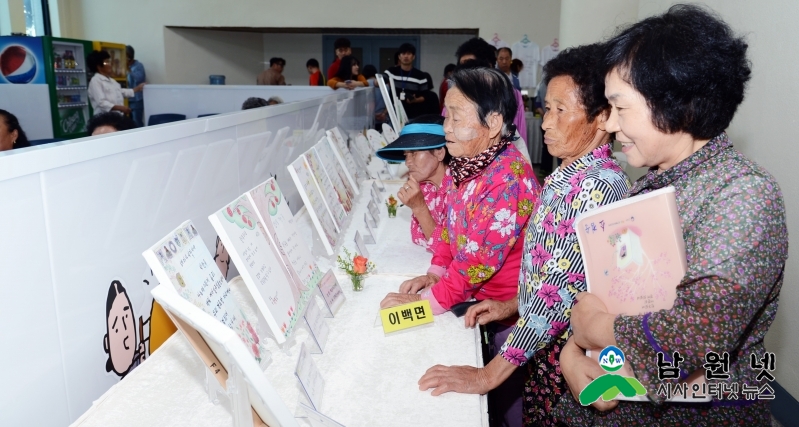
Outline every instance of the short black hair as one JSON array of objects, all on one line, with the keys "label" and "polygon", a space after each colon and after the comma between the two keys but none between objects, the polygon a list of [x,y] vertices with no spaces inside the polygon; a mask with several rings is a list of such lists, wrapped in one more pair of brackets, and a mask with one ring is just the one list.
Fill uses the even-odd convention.
[{"label": "short black hair", "polygon": [[517,112],[518,106],[512,84],[504,73],[494,68],[482,67],[458,67],[449,80],[451,82],[450,89],[458,88],[464,96],[476,105],[478,117],[483,126],[488,126],[486,119],[489,114],[495,112],[501,115],[508,134],[515,133],[515,127],[513,123]]},{"label": "short black hair", "polygon": [[335,77],[336,77],[343,81],[351,80],[358,75],[352,75],[352,66],[356,64],[360,65],[360,63],[356,57],[351,55],[347,55],[349,56],[344,56],[341,60],[338,71]]},{"label": "short black hair", "polygon": [[87,57],[86,63],[90,71],[97,73],[98,67],[102,65],[104,61],[110,59],[110,55],[107,51],[101,50],[99,51],[95,50],[90,53]]},{"label": "short black hair", "polygon": [[460,63],[461,57],[468,55],[474,55],[477,62],[487,67],[493,67],[496,61],[496,57],[494,47],[481,38],[475,37],[468,40],[459,46],[456,52],[457,63]]},{"label": "short black hair", "polygon": [[416,47],[413,45],[409,43],[404,43],[397,49],[397,54],[410,53],[414,55],[416,55]]},{"label": "short black hair", "polygon": [[524,65],[522,61],[518,59],[513,59],[511,62],[511,67],[510,65],[511,71],[512,73],[517,74],[524,68]]},{"label": "short black hair", "polygon": [[135,59],[135,50],[132,46],[128,45],[126,45],[126,53],[127,59]]},{"label": "short black hair", "polygon": [[666,13],[645,19],[628,27],[607,42],[607,52],[604,66],[607,73],[617,70],[624,79],[643,96],[651,110],[652,124],[664,133],[686,132],[696,139],[707,139],[715,137],[727,128],[744,98],[747,83],[751,76],[751,66],[746,54],[748,46],[744,39],[735,35],[730,27],[714,13],[702,7],[691,5],[674,5]]},{"label": "short black hair", "polygon": [[455,70],[456,66],[455,64],[450,63],[445,66],[444,73],[444,77],[447,77],[447,75]]},{"label": "short black hair", "polygon": [[361,74],[367,79],[371,78],[376,76],[377,72],[377,70],[375,66],[370,64],[363,66],[362,72]]},{"label": "short black hair", "polygon": [[513,54],[512,49],[508,47],[502,47],[498,49],[497,50],[497,55],[504,50],[508,52],[508,53],[512,58]]},{"label": "short black hair", "polygon": [[351,43],[349,39],[345,38],[339,38],[334,41],[334,50],[336,50],[342,48],[349,48],[351,47]]},{"label": "short black hair", "polygon": [[286,62],[283,58],[278,57],[274,57],[270,59],[270,67],[276,64],[278,64],[282,66],[285,66]]},{"label": "short black hair", "polygon": [[16,116],[8,111],[0,108],[0,118],[2,118],[9,132],[17,131],[18,135],[16,140],[13,146],[14,149],[18,148],[22,148],[29,147],[30,143],[23,129],[22,129]]},{"label": "short black hair", "polygon": [[89,121],[87,126],[88,134],[92,135],[97,128],[104,126],[108,126],[112,127],[117,131],[122,131],[136,128],[135,123],[128,117],[112,111],[99,114],[92,117]]},{"label": "short black hair", "polygon": [[319,68],[319,63],[316,59],[312,58],[306,62],[306,68],[311,67]]},{"label": "short black hair", "polygon": [[242,110],[246,110],[256,108],[267,106],[269,105],[267,100],[259,97],[250,97],[245,100],[242,105]]},{"label": "short black hair", "polygon": [[599,114],[608,109],[609,105],[604,93],[605,89],[604,79],[605,73],[601,66],[605,51],[603,45],[597,43],[567,49],[560,52],[557,56],[546,63],[543,68],[543,84],[548,85],[551,80],[557,77],[566,76],[571,78],[577,87],[581,102],[583,106],[589,123],[593,121]]}]

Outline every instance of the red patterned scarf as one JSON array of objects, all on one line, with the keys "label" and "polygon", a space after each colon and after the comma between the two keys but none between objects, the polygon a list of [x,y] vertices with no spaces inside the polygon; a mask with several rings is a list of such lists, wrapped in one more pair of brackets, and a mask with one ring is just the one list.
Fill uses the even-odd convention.
[{"label": "red patterned scarf", "polygon": [[454,183],[457,187],[462,182],[469,180],[478,175],[487,167],[491,164],[496,157],[505,149],[510,141],[510,138],[502,138],[499,142],[495,144],[473,157],[455,157],[451,158],[449,165]]}]

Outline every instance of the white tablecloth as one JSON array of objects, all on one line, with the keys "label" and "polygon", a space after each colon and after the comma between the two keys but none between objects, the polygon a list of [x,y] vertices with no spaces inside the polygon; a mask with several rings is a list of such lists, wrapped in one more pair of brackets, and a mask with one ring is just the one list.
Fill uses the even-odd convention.
[{"label": "white tablecloth", "polygon": [[[347,275],[337,274],[347,299],[335,318],[326,320],[330,333],[324,353],[312,356],[325,381],[322,412],[346,426],[488,426],[485,396],[449,393],[433,398],[428,391],[419,391],[417,381],[428,368],[436,364],[482,366],[478,334],[450,313],[437,316],[433,325],[384,337],[381,326],[375,326],[380,302],[387,292],[395,291],[404,279],[426,272],[431,254],[410,242],[409,231],[410,209],[399,208],[397,218],[386,219],[384,206],[380,206],[383,218],[377,230],[378,245],[368,245],[372,260],[377,264],[378,273],[367,277],[362,292],[353,292]],[[74,425],[83,427],[100,426],[210,426],[232,425],[232,418],[225,398],[219,406],[211,404],[204,389],[205,369],[179,331],[133,372],[103,395]],[[300,344],[310,339],[307,330],[303,327],[297,329],[293,339],[281,349],[271,339],[266,342],[273,358],[265,373],[289,408],[295,411],[300,390],[294,375]],[[344,233],[345,245],[352,249],[355,230],[366,230],[362,220],[368,201],[368,186],[356,203],[354,220]],[[234,295],[246,305],[245,310],[253,316],[254,308],[243,286],[233,285]],[[308,239],[313,231],[306,213],[302,210],[297,217]],[[383,198],[400,187],[398,182],[389,182]],[[331,258],[319,259],[320,267],[330,266]],[[316,303],[323,309],[321,298]],[[299,419],[301,426],[307,422]]]}]

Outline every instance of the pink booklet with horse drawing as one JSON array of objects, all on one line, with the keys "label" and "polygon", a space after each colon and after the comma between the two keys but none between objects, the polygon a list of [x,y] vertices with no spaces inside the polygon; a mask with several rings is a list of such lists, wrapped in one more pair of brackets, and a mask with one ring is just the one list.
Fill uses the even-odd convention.
[{"label": "pink booklet with horse drawing", "polygon": [[[687,269],[685,246],[673,187],[668,187],[613,203],[580,215],[576,221],[575,227],[585,268],[587,290],[602,300],[610,313],[636,315],[672,308],[676,295],[676,289]],[[693,384],[698,384],[701,391],[704,381],[704,370],[697,370],[687,378],[689,390]],[[690,392],[688,398],[674,397],[669,400],[689,402],[708,401],[711,398],[692,398]],[[625,376],[634,376],[628,362],[617,374]],[[636,399],[620,398],[620,400],[647,400],[644,395]],[[651,364],[656,365],[657,361],[653,360]]]}]

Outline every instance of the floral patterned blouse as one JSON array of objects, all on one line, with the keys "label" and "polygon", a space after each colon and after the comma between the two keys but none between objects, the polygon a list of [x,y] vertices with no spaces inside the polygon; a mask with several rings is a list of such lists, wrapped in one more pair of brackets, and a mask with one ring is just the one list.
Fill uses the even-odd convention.
[{"label": "floral patterned blouse", "polygon": [[573,162],[565,168],[559,169],[545,179],[543,190],[533,218],[525,232],[522,264],[518,279],[519,320],[500,351],[505,359],[518,366],[525,365],[536,351],[546,346],[550,340],[563,334],[567,331],[571,309],[575,294],[586,289],[583,263],[573,224],[579,214],[625,198],[630,187],[629,179],[612,156],[611,144],[605,144]]},{"label": "floral patterned blouse", "polygon": [[[420,183],[420,188],[426,205],[436,225],[434,230],[429,239],[425,237],[424,233],[421,226],[415,216],[412,216],[410,228],[411,236],[413,243],[423,247],[432,252],[431,246],[433,242],[436,233],[440,234],[442,225],[446,218],[446,206],[445,202],[446,188],[443,184],[437,188],[432,182],[425,181]],[[445,175],[449,175],[449,169]]]},{"label": "floral patterned blouse", "polygon": [[480,174],[455,186],[451,176],[447,175],[441,185],[446,189],[447,222],[435,236],[430,271],[442,278],[439,282],[422,292],[422,298],[430,300],[434,314],[440,314],[450,309],[452,305],[469,300],[473,297],[479,300],[492,299],[503,301],[516,297],[516,280],[521,259],[522,245],[516,243],[531,214],[540,192],[540,188],[532,169],[523,156],[511,143]]},{"label": "floral patterned blouse", "polygon": [[617,316],[614,326],[616,341],[633,367],[637,377],[648,390],[650,399],[660,403],[664,398],[657,394],[657,387],[677,380],[658,380],[657,350],[670,354],[677,351],[684,359],[679,366],[683,375],[702,369],[708,352],[729,353],[729,379],[707,381],[729,389],[738,388],[737,397],[726,394],[724,399],[705,404],[661,404],[621,402],[614,410],[600,415],[591,408],[581,407],[570,395],[563,398],[555,409],[555,417],[569,425],[624,426],[668,425],[673,426],[718,425],[771,426],[769,400],[748,400],[743,391],[744,386],[760,388],[767,384],[767,378],[758,378],[762,371],[750,368],[752,354],[759,360],[765,355],[764,338],[775,317],[788,251],[788,239],[782,193],[775,179],[765,170],[734,149],[726,134],[722,133],[684,161],[661,174],[651,171],[635,183],[630,194],[637,195],[670,185],[676,187],[676,196],[686,248],[688,269],[677,289],[677,297],[672,309],[636,316]]}]

